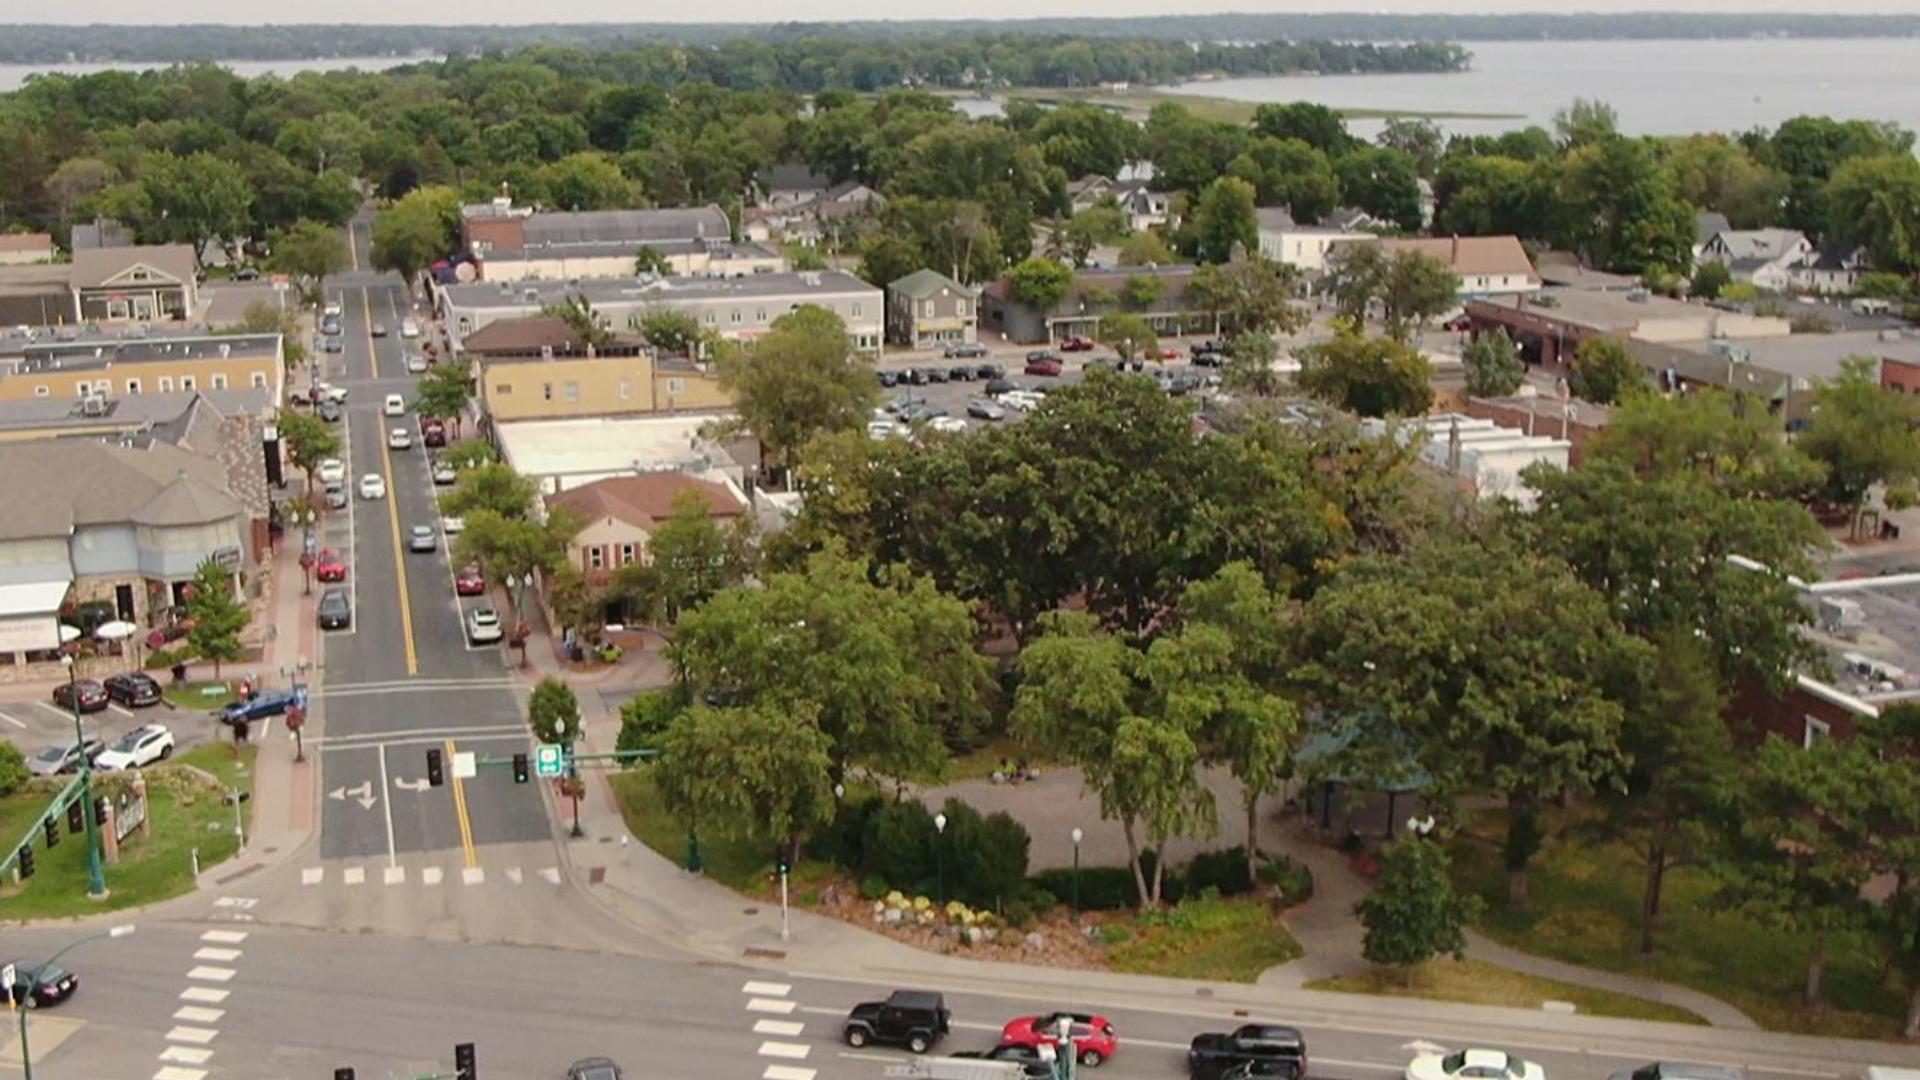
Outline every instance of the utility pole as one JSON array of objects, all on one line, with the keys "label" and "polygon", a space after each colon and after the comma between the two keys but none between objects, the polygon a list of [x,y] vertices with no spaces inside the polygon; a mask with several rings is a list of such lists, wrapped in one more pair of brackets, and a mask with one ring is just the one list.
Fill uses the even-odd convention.
[{"label": "utility pole", "polygon": [[75,748],[81,780],[81,797],[86,811],[83,816],[88,866],[89,898],[98,900],[107,897],[107,887],[104,879],[100,841],[91,787],[92,763],[85,751],[84,736],[77,685],[77,657],[70,654],[63,656],[68,668],[70,703],[75,735]]}]

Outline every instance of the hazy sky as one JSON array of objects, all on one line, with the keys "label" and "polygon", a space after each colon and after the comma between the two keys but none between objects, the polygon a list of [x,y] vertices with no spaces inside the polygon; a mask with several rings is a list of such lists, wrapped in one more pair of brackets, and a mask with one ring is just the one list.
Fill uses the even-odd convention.
[{"label": "hazy sky", "polygon": [[[1097,14],[1104,16],[1205,13],[1224,9],[1221,0],[982,0],[946,7],[935,5],[909,10],[895,0],[710,0],[691,5],[634,3],[630,0],[560,0],[541,4],[518,0],[461,0],[440,4],[397,4],[389,0],[328,0],[267,8],[256,0],[178,0],[166,5],[146,0],[66,0],[61,4],[4,10],[11,5],[0,4],[0,21],[79,23],[262,23],[441,23],[452,24],[592,21],[621,22],[707,21],[821,21],[935,16],[943,12],[976,19]],[[1284,1],[1232,4],[1234,10],[1273,12],[1356,10],[1406,12],[1503,12],[1549,10],[1557,6],[1540,0],[1377,0],[1341,3]],[[1800,0],[1697,0],[1658,5],[1661,10],[1698,12],[1743,11],[1910,14],[1920,12],[1920,0],[1827,0],[1815,6]],[[1618,12],[1647,10],[1655,6],[1646,0],[1582,0],[1574,6],[1585,11]]]}]

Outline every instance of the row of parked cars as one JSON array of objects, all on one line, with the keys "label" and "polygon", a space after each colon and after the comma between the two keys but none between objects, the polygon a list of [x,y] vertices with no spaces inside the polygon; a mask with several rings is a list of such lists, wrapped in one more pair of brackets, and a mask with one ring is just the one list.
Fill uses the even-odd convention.
[{"label": "row of parked cars", "polygon": [[996,380],[1004,375],[1003,369],[993,364],[959,365],[945,367],[911,367],[898,372],[883,369],[876,373],[881,386],[888,388],[903,385],[927,385],[931,383]]}]

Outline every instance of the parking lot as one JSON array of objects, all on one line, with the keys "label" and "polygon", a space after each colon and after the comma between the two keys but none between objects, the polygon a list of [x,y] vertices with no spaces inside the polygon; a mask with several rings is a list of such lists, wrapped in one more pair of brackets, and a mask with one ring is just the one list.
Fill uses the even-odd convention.
[{"label": "parking lot", "polygon": [[[879,370],[900,375],[913,368],[936,368],[944,373],[955,367],[975,368],[985,363],[1003,368],[1006,380],[1022,390],[1047,391],[1078,384],[1085,378],[1087,362],[1112,364],[1116,358],[1105,352],[1066,354],[1060,376],[1030,376],[1022,373],[1026,348],[1018,352],[999,351],[986,358],[956,359],[890,358],[878,366]],[[987,397],[987,380],[976,377],[955,380],[949,373],[945,381],[915,385],[907,381],[882,389],[882,403],[896,412],[910,405],[920,404],[933,415],[964,419],[971,428],[1017,420],[1023,413],[1014,407],[1005,409],[1005,419],[998,422],[967,417],[968,402]],[[1213,392],[1214,388],[1205,384],[1207,377],[1216,374],[1212,369],[1192,366],[1183,355],[1181,360],[1145,361],[1142,369],[1149,377],[1161,370],[1174,379],[1186,374],[1198,385],[1193,392],[1196,396]]]},{"label": "parking lot", "polygon": [[[89,735],[98,737],[110,746],[128,731],[152,722],[166,726],[176,738],[176,753],[222,736],[225,731],[207,713],[228,700],[226,694],[209,699],[205,709],[188,710],[167,702],[136,709],[112,702],[105,710],[82,714],[82,728]],[[0,687],[0,740],[11,742],[29,758],[48,745],[71,745],[73,741],[73,719],[68,709],[55,705],[43,688]],[[155,675],[165,685],[167,677],[164,672]]]}]

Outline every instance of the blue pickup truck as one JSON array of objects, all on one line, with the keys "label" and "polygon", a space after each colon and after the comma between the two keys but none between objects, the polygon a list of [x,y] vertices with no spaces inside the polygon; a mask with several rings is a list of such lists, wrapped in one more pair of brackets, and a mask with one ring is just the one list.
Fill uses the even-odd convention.
[{"label": "blue pickup truck", "polygon": [[296,694],[290,690],[262,690],[250,698],[232,702],[212,712],[212,716],[220,722],[232,726],[244,720],[250,723],[285,713],[296,700]]}]

